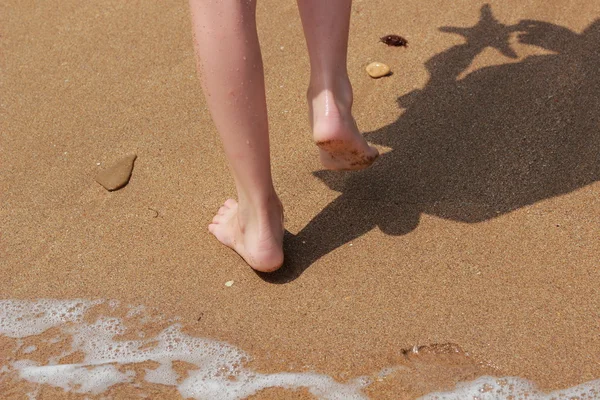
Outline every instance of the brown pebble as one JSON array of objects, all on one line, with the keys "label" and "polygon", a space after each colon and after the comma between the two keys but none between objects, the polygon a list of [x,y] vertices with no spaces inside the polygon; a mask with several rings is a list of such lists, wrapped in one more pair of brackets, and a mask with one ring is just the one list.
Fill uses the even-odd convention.
[{"label": "brown pebble", "polygon": [[112,166],[103,170],[96,176],[95,180],[106,189],[110,191],[118,190],[128,184],[133,170],[134,162],[137,158],[137,154],[129,154],[119,160]]},{"label": "brown pebble", "polygon": [[367,73],[373,78],[379,78],[390,74],[390,67],[385,64],[377,62],[372,62],[374,63],[369,64],[366,68]]}]

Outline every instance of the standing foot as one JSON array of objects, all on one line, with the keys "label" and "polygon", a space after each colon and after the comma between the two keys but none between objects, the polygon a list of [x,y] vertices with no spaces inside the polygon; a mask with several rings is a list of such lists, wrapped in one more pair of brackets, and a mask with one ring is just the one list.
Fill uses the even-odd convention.
[{"label": "standing foot", "polygon": [[275,199],[272,206],[260,211],[254,210],[241,210],[238,202],[229,198],[218,211],[208,229],[220,242],[237,252],[253,269],[263,272],[272,272],[280,268],[283,263],[283,237],[284,233],[283,222],[283,209],[279,199]]}]

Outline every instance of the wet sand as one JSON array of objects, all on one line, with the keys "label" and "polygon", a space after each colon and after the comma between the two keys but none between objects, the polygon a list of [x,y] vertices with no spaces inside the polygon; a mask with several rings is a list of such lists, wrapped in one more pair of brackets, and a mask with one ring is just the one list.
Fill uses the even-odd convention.
[{"label": "wet sand", "polygon": [[[274,181],[286,209],[286,262],[282,271],[269,277],[253,273],[236,254],[221,246],[205,229],[219,205],[235,191],[196,76],[188,9],[186,2],[9,2],[0,4],[0,227],[0,299],[117,299],[125,304],[145,305],[166,316],[180,316],[188,334],[226,341],[252,355],[254,368],[264,372],[314,371],[345,380],[396,365],[409,365],[411,373],[373,384],[368,391],[372,398],[413,398],[481,374],[523,377],[550,391],[600,378],[600,102],[599,3],[588,0],[519,3],[493,2],[482,12],[483,2],[357,1],[353,5],[348,68],[354,86],[356,119],[363,133],[385,153],[369,171],[337,174],[321,171],[307,122],[305,96],[309,66],[295,2],[260,1],[258,15],[269,103]],[[127,187],[110,193],[93,180],[99,171],[130,152],[138,156]],[[431,357],[419,364],[407,358],[403,350],[451,343],[461,347],[470,361]],[[374,81],[363,70],[373,60],[388,64],[394,74]],[[393,32],[408,39],[408,48],[389,48],[378,39]],[[283,390],[270,388],[255,398],[290,398]]]}]

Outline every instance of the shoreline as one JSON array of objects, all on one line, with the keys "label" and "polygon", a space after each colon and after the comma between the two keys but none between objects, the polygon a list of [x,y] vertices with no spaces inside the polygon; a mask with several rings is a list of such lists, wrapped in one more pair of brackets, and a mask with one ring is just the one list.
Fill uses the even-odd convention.
[{"label": "shoreline", "polygon": [[538,390],[533,382],[518,378],[497,376],[500,372],[475,361],[456,344],[417,346],[401,352],[403,356],[397,363],[365,376],[342,379],[338,376],[316,373],[306,365],[299,370],[288,366],[279,372],[263,373],[253,369],[252,356],[227,343],[187,335],[179,317],[158,316],[143,306],[122,305],[117,301],[56,300],[47,299],[38,301],[0,300],[0,339],[6,355],[0,362],[4,396],[26,395],[30,398],[53,398],[68,395],[72,399],[105,396],[112,398],[135,396],[159,396],[163,398],[185,398],[258,399],[281,398],[315,398],[327,400],[346,399],[444,399],[486,396],[498,400],[525,396],[538,400],[594,396],[600,387],[600,379],[547,393]]}]

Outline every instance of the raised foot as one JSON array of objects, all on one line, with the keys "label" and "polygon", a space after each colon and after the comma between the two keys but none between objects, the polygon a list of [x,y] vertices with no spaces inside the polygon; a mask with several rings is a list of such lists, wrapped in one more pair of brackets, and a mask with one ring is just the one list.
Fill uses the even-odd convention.
[{"label": "raised foot", "polygon": [[352,92],[349,80],[345,77],[334,89],[314,89],[320,85],[311,85],[307,93],[309,109],[309,116],[312,128],[313,138],[320,151],[320,160],[324,167],[331,170],[356,170],[363,169],[371,165],[379,155],[378,149],[369,145],[359,130],[351,113],[352,99]]},{"label": "raised foot", "polygon": [[378,150],[374,147],[370,146],[359,131],[351,115],[344,118],[327,117],[319,119],[313,126],[313,136],[320,151],[320,160],[324,167],[331,170],[360,170],[368,167],[378,158],[379,154]]},{"label": "raised foot", "polygon": [[336,139],[329,139],[331,140],[320,141],[316,143],[320,151],[320,159],[322,164],[326,169],[333,170],[360,170],[368,167],[378,158],[379,154],[376,148],[367,145],[366,149],[362,142],[359,146],[351,141]]},{"label": "raised foot", "polygon": [[242,222],[239,217],[239,206],[236,200],[228,199],[218,211],[209,227],[209,231],[223,244],[237,252],[246,262],[249,266],[258,271],[265,272],[272,272],[280,268],[283,263],[283,210],[278,200],[276,209],[270,210],[269,215],[262,219],[257,218]]}]

